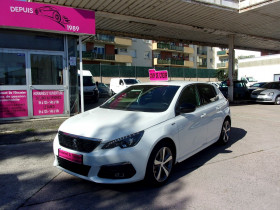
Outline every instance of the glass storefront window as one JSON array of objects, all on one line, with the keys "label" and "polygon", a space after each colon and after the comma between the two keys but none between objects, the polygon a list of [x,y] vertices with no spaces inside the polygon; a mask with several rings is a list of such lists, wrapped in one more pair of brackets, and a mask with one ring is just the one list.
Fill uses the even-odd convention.
[{"label": "glass storefront window", "polygon": [[26,69],[25,54],[23,53],[6,53],[0,52],[0,85],[26,85]]},{"label": "glass storefront window", "polygon": [[28,31],[22,31],[12,30],[0,29],[0,48],[21,49],[45,50],[56,51],[64,51],[64,40],[63,35],[54,34],[50,33],[32,32]]},{"label": "glass storefront window", "polygon": [[32,81],[32,85],[63,85],[63,56],[57,55],[32,54],[31,55],[31,69]]}]

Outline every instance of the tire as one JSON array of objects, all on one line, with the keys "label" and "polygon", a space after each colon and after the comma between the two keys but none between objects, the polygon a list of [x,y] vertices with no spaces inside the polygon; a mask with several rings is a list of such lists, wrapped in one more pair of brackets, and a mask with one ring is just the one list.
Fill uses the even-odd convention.
[{"label": "tire", "polygon": [[158,144],[154,147],[154,148],[149,158],[148,164],[147,165],[145,179],[146,183],[150,184],[154,186],[160,186],[166,183],[170,176],[174,163],[174,153],[170,144],[163,142]]},{"label": "tire", "polygon": [[228,143],[230,137],[230,133],[231,127],[230,121],[229,119],[225,119],[223,123],[220,136],[218,142],[219,144],[224,145]]},{"label": "tire", "polygon": [[276,105],[280,105],[280,96],[277,96],[274,103]]}]

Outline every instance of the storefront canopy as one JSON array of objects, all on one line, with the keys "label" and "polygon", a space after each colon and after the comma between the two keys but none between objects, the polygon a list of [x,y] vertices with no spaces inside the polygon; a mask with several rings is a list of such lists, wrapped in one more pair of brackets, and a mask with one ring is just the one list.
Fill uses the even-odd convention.
[{"label": "storefront canopy", "polygon": [[[180,0],[105,0],[100,1],[94,0],[33,0],[35,1],[96,11],[96,32],[98,33],[149,39],[155,40],[172,41],[177,41],[201,45],[224,47],[228,49],[228,39],[229,35],[235,35],[234,42],[235,48],[257,50],[280,51],[280,1],[273,0],[269,1],[259,0],[247,0],[243,1],[229,0],[222,0],[218,1],[208,0],[192,1]],[[215,2],[220,2],[220,4],[211,4]]]}]

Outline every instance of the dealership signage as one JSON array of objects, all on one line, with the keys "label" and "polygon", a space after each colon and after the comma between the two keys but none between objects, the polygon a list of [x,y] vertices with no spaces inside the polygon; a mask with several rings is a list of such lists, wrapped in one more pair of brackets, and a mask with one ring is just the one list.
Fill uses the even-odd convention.
[{"label": "dealership signage", "polygon": [[45,31],[69,33],[95,35],[95,15],[94,11],[85,10],[67,7],[37,3],[17,1],[5,0],[1,2],[0,12],[1,14],[0,27],[34,29],[35,30]]},{"label": "dealership signage", "polygon": [[168,71],[166,70],[161,71],[157,71],[154,69],[149,69],[149,76],[151,81],[168,81]]},{"label": "dealership signage", "polygon": [[33,105],[33,115],[35,116],[48,115],[54,115],[63,114],[64,112],[64,93],[63,91],[55,90],[34,90],[32,91]]},{"label": "dealership signage", "polygon": [[27,95],[27,91],[25,90],[6,90],[4,91],[0,91],[0,118],[7,118],[20,117],[24,117],[28,116],[28,112]]}]

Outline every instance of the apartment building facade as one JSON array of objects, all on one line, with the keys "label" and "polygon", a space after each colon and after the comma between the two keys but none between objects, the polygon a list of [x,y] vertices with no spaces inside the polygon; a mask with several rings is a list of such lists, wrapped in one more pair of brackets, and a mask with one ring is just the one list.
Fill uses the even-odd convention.
[{"label": "apartment building facade", "polygon": [[118,65],[131,66],[132,64],[132,57],[129,52],[128,48],[132,46],[132,40],[131,38],[127,38],[117,37],[109,35],[105,35],[97,34],[97,35],[87,40],[83,45],[83,49],[82,56],[84,65],[85,64],[97,64]]},{"label": "apartment building facade", "polygon": [[109,35],[103,35],[99,34],[83,43],[83,64],[99,64],[127,66],[158,67],[190,68],[205,69],[215,69],[215,48],[203,46],[189,45],[180,43],[168,42],[158,42],[149,40],[130,38],[117,37]]}]

